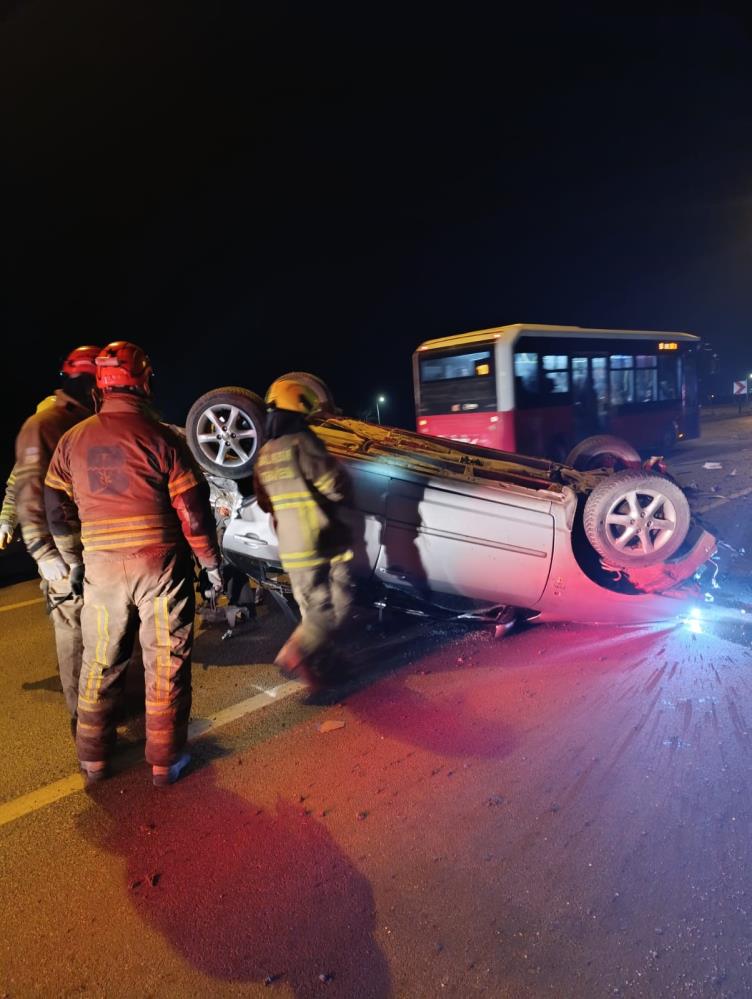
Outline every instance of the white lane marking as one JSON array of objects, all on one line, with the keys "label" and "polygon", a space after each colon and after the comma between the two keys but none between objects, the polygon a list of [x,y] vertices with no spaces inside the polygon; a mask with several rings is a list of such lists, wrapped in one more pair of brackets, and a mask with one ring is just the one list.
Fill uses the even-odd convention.
[{"label": "white lane marking", "polygon": [[[261,689],[260,693],[228,707],[204,719],[196,718],[189,725],[189,741],[195,741],[207,733],[263,708],[274,702],[278,702],[304,689],[304,685],[296,681],[289,681],[267,690]],[[85,785],[83,775],[79,773],[64,778],[0,805],[0,827],[83,789]]]},{"label": "white lane marking", "polygon": [[205,719],[194,719],[189,726],[189,740],[193,740],[216,728],[220,727],[266,706],[272,701],[279,701],[303,689],[304,685],[296,681],[289,681],[268,690],[261,689],[260,693],[228,707]]},{"label": "white lane marking", "polygon": [[696,508],[696,512],[703,513],[723,505],[728,502],[741,498],[752,493],[752,486],[747,488],[731,493],[726,496],[717,497],[703,504],[698,504]]},{"label": "white lane marking", "polygon": [[0,606],[0,613],[14,610],[44,602],[44,598],[41,597],[36,598],[8,605]]}]

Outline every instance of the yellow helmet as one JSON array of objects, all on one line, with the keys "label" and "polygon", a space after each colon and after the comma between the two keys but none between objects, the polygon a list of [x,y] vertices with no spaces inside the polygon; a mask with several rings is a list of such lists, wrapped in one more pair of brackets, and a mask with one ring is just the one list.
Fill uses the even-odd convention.
[{"label": "yellow helmet", "polygon": [[267,392],[265,401],[268,408],[297,412],[307,416],[313,415],[320,407],[318,398],[314,391],[300,382],[286,378],[281,378],[274,381]]}]

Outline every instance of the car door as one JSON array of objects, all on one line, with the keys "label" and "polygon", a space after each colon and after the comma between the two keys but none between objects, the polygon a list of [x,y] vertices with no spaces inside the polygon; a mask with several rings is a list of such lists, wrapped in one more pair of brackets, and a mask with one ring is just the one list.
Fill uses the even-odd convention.
[{"label": "car door", "polygon": [[357,579],[362,580],[370,578],[375,568],[381,550],[389,485],[389,475],[354,460],[344,462],[352,484],[352,502],[342,507],[341,514],[351,529],[354,556],[353,569]]},{"label": "car door", "polygon": [[527,503],[524,495],[489,497],[489,491],[469,485],[465,487],[392,479],[388,494],[383,546],[376,574],[387,585],[407,590],[429,600],[432,593],[445,593],[481,601],[532,607],[540,597],[546,584],[553,551],[554,520],[546,500],[533,497]]}]

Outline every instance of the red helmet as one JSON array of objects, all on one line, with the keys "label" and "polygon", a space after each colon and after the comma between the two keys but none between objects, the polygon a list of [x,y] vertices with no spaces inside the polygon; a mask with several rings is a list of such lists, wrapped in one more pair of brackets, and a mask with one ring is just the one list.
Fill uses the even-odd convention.
[{"label": "red helmet", "polygon": [[116,341],[103,348],[96,358],[96,373],[97,387],[105,391],[115,388],[136,388],[148,392],[150,377],[152,373],[151,361],[140,347],[130,342]]},{"label": "red helmet", "polygon": [[101,347],[91,346],[80,346],[71,351],[62,363],[60,374],[75,377],[81,375],[85,375],[96,376],[95,358],[101,353]]}]

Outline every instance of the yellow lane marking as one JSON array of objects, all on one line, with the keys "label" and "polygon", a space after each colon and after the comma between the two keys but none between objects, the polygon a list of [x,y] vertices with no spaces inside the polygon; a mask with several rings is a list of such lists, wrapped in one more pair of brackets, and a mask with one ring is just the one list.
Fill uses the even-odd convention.
[{"label": "yellow lane marking", "polygon": [[[207,733],[288,697],[304,688],[304,685],[296,681],[288,681],[268,690],[260,689],[259,693],[224,709],[204,719],[194,719],[189,726],[189,741],[194,741]],[[0,827],[84,789],[84,778],[82,774],[74,774],[0,805]]]},{"label": "yellow lane marking", "polygon": [[39,597],[24,601],[2,606],[0,606],[0,613],[6,612],[44,602],[44,597]]},{"label": "yellow lane marking", "polygon": [[0,826],[11,822],[29,813],[45,807],[84,788],[84,780],[83,775],[79,773],[62,779],[15,799],[0,806]]}]

